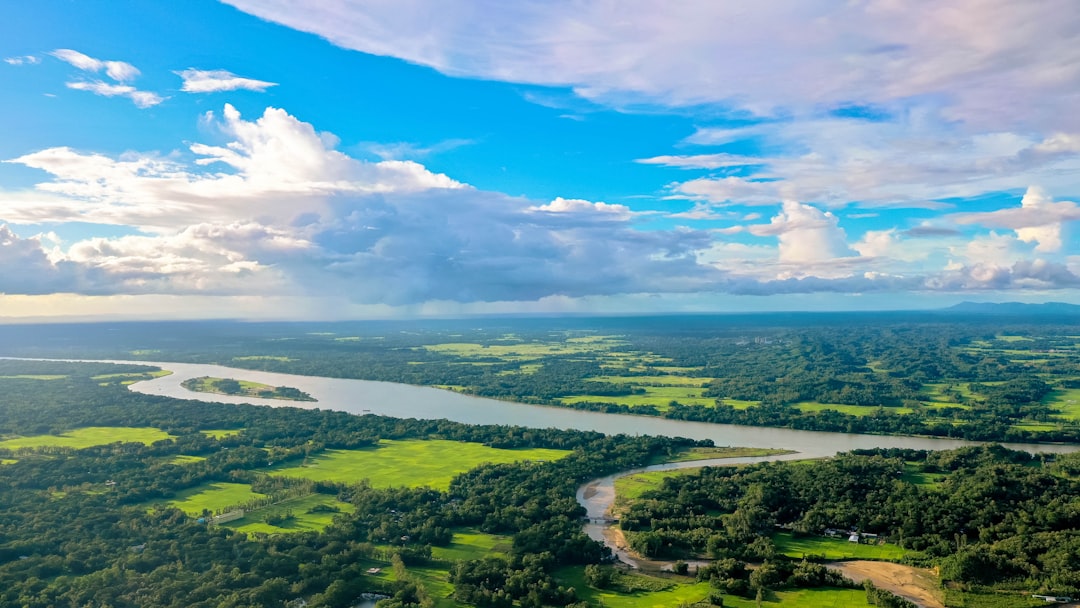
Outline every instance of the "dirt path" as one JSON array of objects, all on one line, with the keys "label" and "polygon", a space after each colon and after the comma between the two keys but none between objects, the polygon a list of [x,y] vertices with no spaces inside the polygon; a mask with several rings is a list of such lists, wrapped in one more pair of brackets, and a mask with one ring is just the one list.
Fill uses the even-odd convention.
[{"label": "dirt path", "polygon": [[876,587],[887,590],[924,608],[945,608],[942,602],[936,574],[931,570],[885,562],[864,561],[829,562],[828,567],[839,571],[856,582],[860,582],[869,579]]}]

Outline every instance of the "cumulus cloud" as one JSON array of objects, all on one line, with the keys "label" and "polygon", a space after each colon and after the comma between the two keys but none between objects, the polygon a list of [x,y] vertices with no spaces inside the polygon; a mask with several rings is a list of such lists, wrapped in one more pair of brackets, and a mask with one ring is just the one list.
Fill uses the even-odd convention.
[{"label": "cumulus cloud", "polygon": [[[224,145],[194,144],[189,148],[196,156],[193,167],[155,154],[128,153],[118,158],[78,152],[69,148],[51,148],[8,160],[51,173],[55,179],[37,185],[36,189],[53,197],[44,207],[55,215],[43,218],[41,206],[11,202],[0,204],[0,216],[12,221],[88,221],[136,226],[164,234],[190,224],[193,217],[223,224],[258,217],[274,223],[287,224],[304,215],[327,213],[330,198],[348,195],[420,191],[432,188],[458,189],[467,187],[446,176],[430,172],[418,163],[403,161],[363,162],[335,150],[336,139],[279,109],[269,108],[255,121],[244,120],[236,109],[227,104],[220,118],[210,113],[204,118],[228,140]],[[68,197],[65,205],[57,197]]]},{"label": "cumulus cloud", "polygon": [[1037,187],[1030,187],[1025,194],[1019,208],[1008,208],[987,212],[954,214],[949,217],[958,224],[977,224],[992,228],[1005,228],[1014,230],[1019,240],[1028,243],[1036,243],[1036,252],[1055,252],[1062,248],[1062,231],[1066,222],[1080,220],[1080,206],[1070,201],[1055,202],[1045,191]]},{"label": "cumulus cloud", "polygon": [[779,257],[781,261],[798,263],[825,261],[847,256],[851,254],[846,242],[846,235],[843,229],[839,227],[839,219],[830,212],[824,212],[810,205],[792,201],[784,201],[781,212],[772,218],[769,224],[752,225],[748,229],[750,233],[759,236],[776,236],[779,241]]},{"label": "cumulus cloud", "polygon": [[201,70],[192,68],[176,72],[183,80],[182,91],[192,93],[208,93],[239,90],[248,90],[262,92],[268,88],[277,85],[276,83],[248,78],[238,76],[226,70]]},{"label": "cumulus cloud", "polygon": [[529,207],[529,211],[553,214],[585,214],[595,217],[614,220],[628,220],[632,215],[630,208],[624,205],[610,204],[603,202],[592,202],[580,199],[565,199],[561,197],[557,197],[548,204],[539,206],[535,205]]}]

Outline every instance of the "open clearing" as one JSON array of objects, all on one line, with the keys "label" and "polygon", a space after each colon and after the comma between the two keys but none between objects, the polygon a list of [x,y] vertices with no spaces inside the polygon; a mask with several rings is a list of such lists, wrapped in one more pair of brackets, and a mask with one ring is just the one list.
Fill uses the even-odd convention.
[{"label": "open clearing", "polygon": [[1056,389],[1044,398],[1043,403],[1059,411],[1062,418],[1072,421],[1080,421],[1080,389]]},{"label": "open clearing", "polygon": [[914,485],[926,487],[936,487],[939,482],[947,476],[945,473],[939,473],[925,472],[921,470],[921,464],[908,462],[904,466],[904,470],[901,479],[906,482]]},{"label": "open clearing", "polygon": [[25,437],[21,437],[0,441],[0,448],[15,449],[26,447],[64,447],[78,449],[96,446],[107,445],[118,442],[139,442],[148,445],[161,440],[171,439],[175,437],[157,428],[147,427],[85,427],[66,432],[58,435],[41,435]]},{"label": "open clearing", "polygon": [[432,557],[437,560],[448,561],[475,560],[490,556],[505,556],[512,549],[512,536],[489,534],[470,529],[454,531],[452,543],[446,547],[432,547]]},{"label": "open clearing", "polygon": [[373,488],[426,486],[443,490],[447,489],[453,477],[485,463],[508,463],[526,460],[537,461],[552,461],[568,455],[570,451],[545,449],[507,450],[488,447],[481,444],[442,440],[414,440],[400,441],[382,440],[377,448],[358,450],[328,450],[310,458],[303,465],[274,467],[267,471],[270,475],[347,483],[357,483],[366,478]]},{"label": "open clearing", "polygon": [[653,406],[662,411],[667,410],[672,400],[684,405],[692,405],[710,407],[715,405],[715,398],[701,396],[704,390],[698,387],[680,386],[642,386],[644,394],[623,395],[615,396],[588,394],[563,397],[559,400],[565,404],[571,404],[583,402],[612,403],[633,407],[646,405]]},{"label": "open clearing", "polygon": [[[276,504],[246,512],[243,518],[221,525],[248,534],[272,534],[306,532],[312,531],[317,532],[324,530],[338,513],[352,513],[356,508],[351,504],[337,501],[335,497],[323,494],[313,494],[306,496],[285,500]],[[293,516],[278,524],[274,525],[265,522],[267,517],[284,517],[290,514]],[[320,511],[320,507],[329,508]]]},{"label": "open clearing", "polygon": [[710,588],[707,582],[696,582],[688,578],[671,579],[645,576],[638,574],[633,575],[642,579],[655,581],[657,587],[667,587],[659,591],[640,591],[633,593],[621,593],[613,590],[592,588],[585,581],[583,568],[576,567],[559,569],[553,575],[562,585],[574,587],[579,597],[593,605],[600,605],[610,608],[669,608],[701,601],[707,598]]},{"label": "open clearing", "polygon": [[200,516],[206,510],[213,512],[235,506],[249,501],[253,499],[265,498],[264,494],[252,492],[250,485],[239,483],[216,482],[195,487],[177,493],[173,499],[152,502],[147,504],[150,508],[157,504],[165,504],[179,509],[192,516]]},{"label": "open clearing", "polygon": [[30,374],[19,374],[15,375],[6,375],[0,376],[0,379],[24,379],[48,381],[64,379],[68,376],[64,375],[31,374]]},{"label": "open clearing", "polygon": [[814,536],[795,538],[790,533],[777,533],[771,536],[778,552],[797,559],[807,556],[822,556],[826,559],[832,560],[849,559],[873,559],[896,560],[900,559],[906,555],[908,551],[898,545],[888,544],[867,544],[850,542],[845,539],[830,538]]},{"label": "open clearing", "polygon": [[215,439],[220,439],[240,434],[245,429],[210,429],[208,430],[201,430],[200,433]]},{"label": "open clearing", "polygon": [[941,592],[936,574],[931,570],[885,562],[861,561],[848,561],[826,564],[831,568],[839,571],[856,582],[870,579],[876,587],[887,590],[926,608],[945,608],[940,596]]},{"label": "open clearing", "polygon": [[914,410],[904,407],[858,406],[860,405],[830,404],[815,402],[799,402],[791,406],[804,412],[819,412],[827,410],[833,410],[845,414],[857,416],[866,416],[874,414],[881,410],[887,413],[894,414],[910,414]]}]

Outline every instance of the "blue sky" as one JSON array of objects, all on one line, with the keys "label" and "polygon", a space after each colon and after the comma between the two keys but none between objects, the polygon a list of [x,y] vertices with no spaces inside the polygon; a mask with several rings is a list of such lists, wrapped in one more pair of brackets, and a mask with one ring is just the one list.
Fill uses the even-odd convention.
[{"label": "blue sky", "polygon": [[617,312],[923,308],[967,300],[1080,301],[1080,242],[1075,236],[1080,188],[1080,18],[1069,0],[1029,3],[950,0],[912,11],[892,1],[774,3],[761,7],[709,2],[306,2],[287,0],[154,2],[42,0],[3,8],[0,32],[0,316],[8,319],[130,317],[340,318],[521,312]]}]

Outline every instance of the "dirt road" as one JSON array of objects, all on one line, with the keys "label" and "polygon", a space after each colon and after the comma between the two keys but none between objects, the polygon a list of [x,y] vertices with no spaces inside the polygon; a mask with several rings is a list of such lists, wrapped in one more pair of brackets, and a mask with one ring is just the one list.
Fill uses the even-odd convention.
[{"label": "dirt road", "polygon": [[931,570],[885,562],[863,561],[854,561],[834,562],[827,564],[828,567],[839,571],[856,582],[860,582],[869,579],[876,587],[887,590],[916,604],[923,608],[944,608],[936,574]]}]

